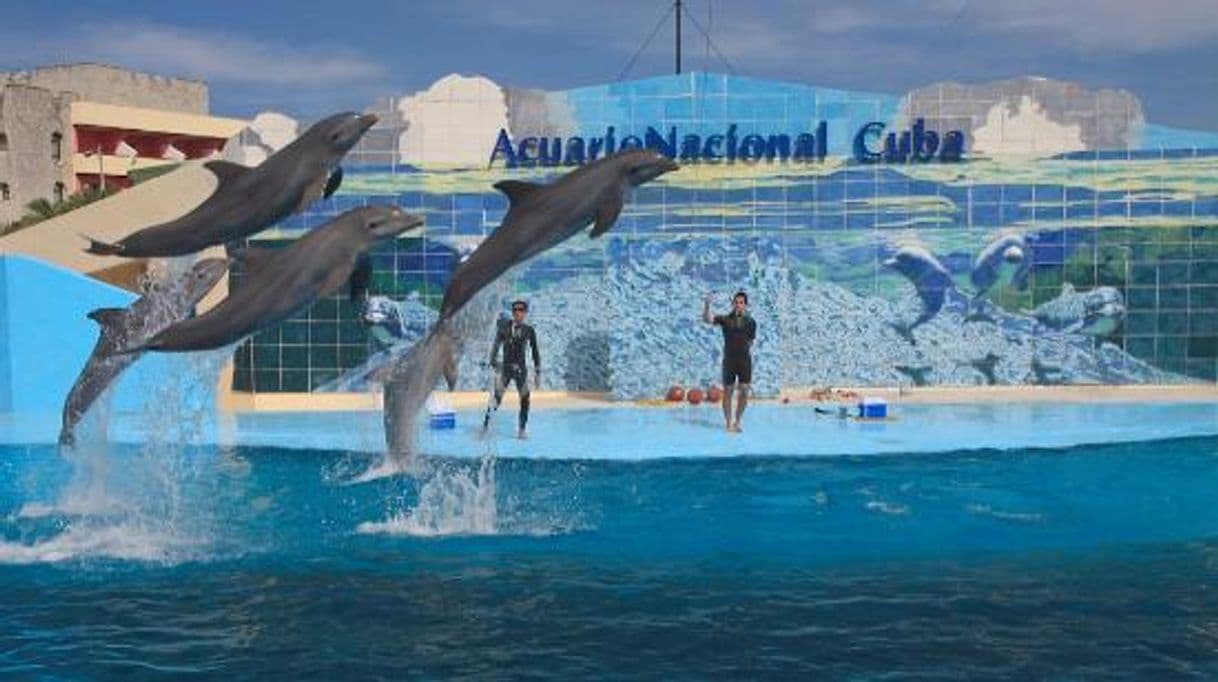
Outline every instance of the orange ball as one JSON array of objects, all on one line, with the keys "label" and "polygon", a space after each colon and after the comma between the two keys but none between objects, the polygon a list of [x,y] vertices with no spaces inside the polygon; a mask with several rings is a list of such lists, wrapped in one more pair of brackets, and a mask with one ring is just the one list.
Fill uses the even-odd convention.
[{"label": "orange ball", "polygon": [[683,400],[685,396],[684,389],[678,385],[673,385],[668,391],[666,397],[666,401],[679,402]]},{"label": "orange ball", "polygon": [[722,400],[723,396],[723,389],[717,385],[712,385],[709,389],[706,397],[709,402],[718,402]]},{"label": "orange ball", "polygon": [[692,388],[687,394],[687,399],[690,404],[697,405],[701,403],[703,399],[703,391],[699,388]]}]

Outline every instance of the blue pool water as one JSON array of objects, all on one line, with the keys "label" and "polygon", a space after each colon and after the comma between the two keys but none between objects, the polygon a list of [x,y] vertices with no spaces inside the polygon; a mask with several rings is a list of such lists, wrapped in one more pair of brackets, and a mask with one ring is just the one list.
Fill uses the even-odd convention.
[{"label": "blue pool water", "polygon": [[[831,422],[797,410],[757,409],[742,437],[717,432],[710,411],[542,411],[530,441],[477,440],[464,428],[423,438],[436,453],[412,476],[386,476],[358,483],[374,458],[351,448],[126,444],[65,458],[49,445],[0,445],[0,677],[139,679],[194,674],[224,678],[481,677],[797,677],[805,679],[981,678],[1206,679],[1218,675],[1218,423],[1212,406],[902,408],[901,421],[883,425]],[[296,442],[334,425],[296,415]],[[273,420],[237,428],[246,437],[269,437],[285,424]],[[941,447],[964,435],[985,437],[977,447]],[[729,458],[729,448],[755,453]],[[995,449],[1005,439],[1024,444]]]}]

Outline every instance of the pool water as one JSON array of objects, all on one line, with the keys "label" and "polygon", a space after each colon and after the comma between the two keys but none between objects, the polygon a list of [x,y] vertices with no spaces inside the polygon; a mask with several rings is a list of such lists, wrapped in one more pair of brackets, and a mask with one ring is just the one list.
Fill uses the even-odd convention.
[{"label": "pool water", "polygon": [[[227,678],[480,677],[615,677],[986,678],[1202,679],[1218,676],[1218,433],[1212,415],[1168,406],[1142,409],[1154,426],[1134,442],[1090,442],[1091,432],[1072,434],[1080,443],[831,454],[823,436],[802,456],[791,455],[786,432],[765,435],[771,412],[760,409],[742,437],[680,422],[681,412],[602,413],[597,428],[620,435],[614,457],[598,456],[597,435],[588,436],[587,457],[527,456],[556,432],[587,433],[590,412],[539,412],[532,441],[477,440],[461,430],[423,439],[461,449],[464,456],[429,457],[414,474],[363,479],[375,456],[341,448],[131,444],[99,448],[66,459],[49,445],[0,445],[0,677],[140,679],[195,674]],[[649,453],[649,435],[682,430],[760,448],[771,441],[776,453],[729,457],[720,452]],[[990,406],[963,413],[940,407],[901,413],[937,423],[969,423],[973,432],[1019,439],[1008,412]],[[1045,406],[1043,423],[1082,428]],[[1099,406],[1093,413],[1128,416],[1124,408]],[[1173,422],[1188,437],[1162,438]]]}]

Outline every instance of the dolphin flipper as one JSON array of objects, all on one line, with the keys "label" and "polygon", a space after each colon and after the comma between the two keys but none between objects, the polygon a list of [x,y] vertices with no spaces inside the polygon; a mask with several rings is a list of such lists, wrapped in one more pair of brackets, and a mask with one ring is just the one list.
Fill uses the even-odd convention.
[{"label": "dolphin flipper", "polygon": [[621,196],[616,195],[603,201],[597,210],[594,227],[591,233],[592,239],[611,229],[623,208],[623,201]]},{"label": "dolphin flipper", "polygon": [[124,249],[121,245],[104,242],[82,235],[90,244],[83,251],[95,255],[107,256],[112,255],[122,255]]},{"label": "dolphin flipper", "polygon": [[340,188],[343,178],[343,170],[340,165],[331,173],[323,190],[323,198],[329,198]]},{"label": "dolphin flipper", "polygon": [[273,248],[261,247],[241,247],[228,250],[228,254],[230,258],[240,263],[245,267],[246,271],[257,270],[261,269],[269,259],[273,257],[278,250]]}]

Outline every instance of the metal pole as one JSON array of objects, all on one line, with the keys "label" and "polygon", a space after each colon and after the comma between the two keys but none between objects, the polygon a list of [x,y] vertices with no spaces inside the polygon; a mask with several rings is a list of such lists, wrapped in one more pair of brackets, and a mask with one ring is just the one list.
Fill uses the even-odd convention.
[{"label": "metal pole", "polygon": [[675,12],[676,42],[675,60],[676,74],[680,75],[682,71],[681,64],[681,22],[682,0],[675,0]]}]

